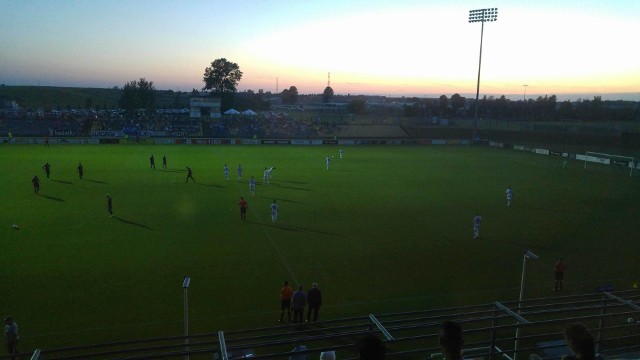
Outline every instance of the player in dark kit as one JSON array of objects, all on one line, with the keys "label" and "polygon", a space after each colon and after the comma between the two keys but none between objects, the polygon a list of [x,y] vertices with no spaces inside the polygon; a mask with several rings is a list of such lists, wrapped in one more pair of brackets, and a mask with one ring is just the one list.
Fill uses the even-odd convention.
[{"label": "player in dark kit", "polygon": [[83,166],[80,162],[77,168],[78,174],[80,179],[82,179],[84,174],[84,171]]},{"label": "player in dark kit", "polygon": [[248,207],[248,202],[242,197],[241,196],[240,201],[238,204],[240,207],[240,212],[241,218],[242,220],[246,220],[246,216]]},{"label": "player in dark kit", "polygon": [[109,217],[112,217],[113,215],[112,197],[108,194],[106,195],[107,201],[107,210],[109,214]]},{"label": "player in dark kit", "polygon": [[150,163],[150,168],[155,170],[156,169],[155,164],[155,159],[153,154],[152,154],[149,159]]},{"label": "player in dark kit", "polygon": [[166,155],[163,155],[162,160],[162,169],[165,170],[167,169],[167,160]]},{"label": "player in dark kit", "polygon": [[42,167],[45,171],[48,180],[50,177],[51,165],[47,162]]},{"label": "player in dark kit", "polygon": [[187,183],[190,180],[188,179],[192,179],[195,184],[195,180],[192,175],[192,169],[187,166],[186,168],[188,172],[186,180]]},{"label": "player in dark kit", "polygon": [[39,192],[39,188],[40,184],[39,177],[38,179],[37,175],[34,175],[33,179],[32,177],[32,182],[34,190],[34,191],[37,195]]}]

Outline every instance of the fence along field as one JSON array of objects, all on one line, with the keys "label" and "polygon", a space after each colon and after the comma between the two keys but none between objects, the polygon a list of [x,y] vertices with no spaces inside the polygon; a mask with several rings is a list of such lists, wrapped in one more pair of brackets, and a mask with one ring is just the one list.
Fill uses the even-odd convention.
[{"label": "fence along field", "polygon": [[[4,290],[0,307],[20,324],[22,350],[182,334],[182,278],[189,275],[190,334],[275,325],[279,315],[278,291],[283,280],[308,287],[318,281],[325,299],[319,318],[328,319],[372,313],[455,306],[518,298],[522,252],[531,250],[541,257],[528,267],[526,297],[552,296],[552,266],[560,255],[569,263],[565,294],[581,293],[609,283],[617,289],[629,288],[638,275],[636,218],[639,194],[637,178],[573,160],[563,169],[562,159],[487,147],[346,147],[343,160],[338,159],[338,147],[101,145],[97,146],[4,146],[0,150],[2,242],[0,284]],[[479,240],[472,240],[472,219],[477,212],[484,217]],[[241,221],[237,204],[241,195],[249,201],[248,220]],[[279,224],[272,224],[268,207],[275,198],[280,206]],[[270,186],[261,184],[265,166],[276,166]],[[41,179],[40,195],[34,195],[30,180],[36,173]],[[248,194],[248,177],[259,179],[255,198]],[[114,218],[106,216],[106,193],[113,197]],[[513,207],[506,208],[505,189],[510,185],[514,191]],[[185,166],[191,166],[196,183],[185,183]],[[245,167],[242,182],[235,181],[235,167],[240,163]],[[47,161],[52,165],[51,180],[47,181],[41,166]],[[232,169],[231,181],[225,181],[222,170],[225,163]],[[84,180],[77,178],[76,167],[81,161],[85,168]],[[154,154],[158,170],[149,169],[149,155]],[[160,170],[162,154],[168,157],[168,170]],[[334,155],[329,171],[325,169],[325,156]]]}]

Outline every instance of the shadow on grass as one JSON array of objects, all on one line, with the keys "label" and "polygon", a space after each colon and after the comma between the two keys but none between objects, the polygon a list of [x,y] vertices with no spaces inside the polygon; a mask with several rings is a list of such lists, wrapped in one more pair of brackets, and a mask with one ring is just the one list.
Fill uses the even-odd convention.
[{"label": "shadow on grass", "polygon": [[590,211],[579,208],[576,210],[564,210],[560,209],[544,208],[540,207],[536,208],[537,207],[533,207],[528,209],[529,210],[539,212],[549,213],[553,212],[557,213],[566,214],[578,215],[591,214],[591,212]]},{"label": "shadow on grass", "polygon": [[544,246],[540,246],[537,242],[533,241],[529,243],[522,241],[516,241],[496,240],[490,240],[497,243],[501,243],[524,249],[538,249],[547,251],[551,251],[553,252],[561,250],[562,249],[548,247]]},{"label": "shadow on grass", "polygon": [[269,200],[271,203],[274,199],[279,203],[283,202],[288,203],[305,203],[305,202],[294,200],[279,198],[278,197],[274,198],[275,197],[258,196],[258,197]]},{"label": "shadow on grass", "polygon": [[39,194],[37,194],[47,199],[60,202],[67,202],[64,199],[57,197],[47,195]]},{"label": "shadow on grass", "polygon": [[67,181],[59,180],[51,179],[51,181],[63,184],[65,184],[69,185],[74,184],[70,181]]},{"label": "shadow on grass", "polygon": [[152,228],[143,224],[138,223],[133,221],[124,219],[117,216],[114,216],[113,218],[121,222],[132,225],[136,226],[149,230],[153,230]]},{"label": "shadow on grass", "polygon": [[306,182],[297,181],[285,180],[280,180],[280,182],[285,183],[290,183],[304,185],[309,184]]},{"label": "shadow on grass", "polygon": [[211,187],[224,188],[223,186],[211,184],[200,183],[196,183],[197,185]]},{"label": "shadow on grass", "polygon": [[106,182],[102,181],[87,179],[83,179],[86,181],[94,183],[102,184],[106,184]]},{"label": "shadow on grass", "polygon": [[307,191],[314,191],[311,189],[302,188],[298,187],[290,186],[285,186],[278,184],[273,185],[276,186],[280,188],[296,190]]},{"label": "shadow on grass", "polygon": [[278,223],[268,223],[262,225],[271,227],[275,228],[294,232],[302,232],[315,233],[325,235],[336,236],[340,236],[338,235],[333,233],[302,227],[300,227],[289,225]]}]

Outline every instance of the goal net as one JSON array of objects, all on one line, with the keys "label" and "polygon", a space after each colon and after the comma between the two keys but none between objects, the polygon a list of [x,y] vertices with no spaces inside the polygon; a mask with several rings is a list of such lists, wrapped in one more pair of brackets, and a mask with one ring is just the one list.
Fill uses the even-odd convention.
[{"label": "goal net", "polygon": [[609,165],[621,168],[629,168],[629,176],[633,176],[636,171],[633,171],[640,169],[640,164],[637,164],[634,158],[635,157],[601,153],[588,151],[585,155],[576,155],[576,160],[584,160],[584,168],[586,169],[589,163],[596,163],[605,165]]}]

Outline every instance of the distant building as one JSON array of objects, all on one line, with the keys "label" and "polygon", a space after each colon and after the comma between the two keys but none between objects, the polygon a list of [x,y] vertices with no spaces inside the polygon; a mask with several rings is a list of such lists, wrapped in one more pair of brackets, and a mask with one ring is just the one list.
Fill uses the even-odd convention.
[{"label": "distant building", "polygon": [[211,97],[205,94],[201,94],[201,95],[190,98],[190,118],[201,118],[203,115],[203,109],[206,117],[207,112],[209,117],[217,119],[221,118],[221,99],[219,98]]}]

